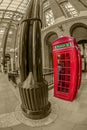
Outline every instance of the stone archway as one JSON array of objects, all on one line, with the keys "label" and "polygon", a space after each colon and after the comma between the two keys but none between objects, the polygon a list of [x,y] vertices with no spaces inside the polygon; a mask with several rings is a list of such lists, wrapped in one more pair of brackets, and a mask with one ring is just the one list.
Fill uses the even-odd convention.
[{"label": "stone archway", "polygon": [[87,40],[87,25],[86,25],[82,23],[77,23],[73,25],[72,25],[70,29],[70,33],[72,37],[73,36],[75,39],[76,37],[77,42],[81,40]]},{"label": "stone archway", "polygon": [[76,40],[78,43],[81,49],[82,61],[82,69],[84,72],[87,71],[87,25],[86,25],[82,23],[77,23],[73,25],[72,26],[70,30],[71,37],[72,35],[75,39],[76,37]]},{"label": "stone archway", "polygon": [[57,33],[53,32],[49,32],[45,37],[45,49],[44,47],[45,51],[45,66],[49,68],[52,68],[53,67],[52,56],[52,42],[58,38],[58,37]]}]

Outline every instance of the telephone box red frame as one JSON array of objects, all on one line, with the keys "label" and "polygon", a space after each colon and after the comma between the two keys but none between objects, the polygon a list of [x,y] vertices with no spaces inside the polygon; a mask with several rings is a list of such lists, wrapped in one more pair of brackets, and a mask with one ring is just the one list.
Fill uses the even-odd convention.
[{"label": "telephone box red frame", "polygon": [[78,88],[80,87],[81,77],[81,59],[80,50],[77,44],[75,39],[72,37],[62,37],[53,42],[52,46],[53,48],[53,56],[54,72],[54,96],[57,97],[61,98],[62,99],[71,101],[74,100],[77,94]]}]

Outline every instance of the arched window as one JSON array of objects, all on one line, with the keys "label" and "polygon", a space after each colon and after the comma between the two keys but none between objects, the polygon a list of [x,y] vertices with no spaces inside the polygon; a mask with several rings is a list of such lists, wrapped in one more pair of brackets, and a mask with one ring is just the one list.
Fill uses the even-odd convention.
[{"label": "arched window", "polygon": [[86,25],[82,23],[76,23],[72,25],[70,29],[70,33],[72,37],[73,35],[74,39],[75,37],[77,41],[83,40],[81,39],[87,40],[87,25]]},{"label": "arched window", "polygon": [[54,19],[52,10],[50,9],[46,10],[44,13],[46,22],[46,26],[49,26],[53,24],[54,23]]},{"label": "arched window", "polygon": [[52,10],[50,6],[50,4],[48,0],[47,0],[43,2],[43,18],[44,26],[49,26],[53,24],[54,22],[54,18]]},{"label": "arched window", "polygon": [[62,10],[66,17],[74,17],[78,16],[78,12],[71,3],[67,1],[62,1],[64,2],[59,2],[59,4]]},{"label": "arched window", "polygon": [[74,36],[72,37],[76,38],[76,40],[78,43],[80,47],[82,58],[82,69],[84,72],[87,71],[87,25],[86,25],[82,23],[77,23],[73,25],[72,26],[70,30],[71,36]]},{"label": "arched window", "polygon": [[51,68],[53,67],[52,54],[52,42],[58,38],[57,34],[54,32],[50,32],[46,35],[45,40],[45,45],[46,43],[45,50],[45,59],[46,65],[45,63],[46,67]]}]

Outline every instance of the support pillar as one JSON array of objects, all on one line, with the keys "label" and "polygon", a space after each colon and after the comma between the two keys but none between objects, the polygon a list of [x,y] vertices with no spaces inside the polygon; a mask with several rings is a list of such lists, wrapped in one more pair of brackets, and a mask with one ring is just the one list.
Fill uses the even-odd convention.
[{"label": "support pillar", "polygon": [[8,35],[11,24],[12,23],[9,23],[4,33],[3,38],[3,44],[2,42],[3,46],[3,55],[2,53],[3,60],[2,58],[3,70],[5,67],[5,59],[6,47]]},{"label": "support pillar", "polygon": [[21,82],[19,86],[19,90],[21,98],[22,103],[21,107],[24,115],[29,118],[34,119],[40,119],[46,117],[51,111],[51,105],[49,101],[48,100],[48,82],[43,79],[42,68],[42,59],[41,40],[41,29],[40,10],[40,0],[31,0],[25,17],[20,26],[21,26],[21,31],[19,51],[19,64],[20,68]]}]

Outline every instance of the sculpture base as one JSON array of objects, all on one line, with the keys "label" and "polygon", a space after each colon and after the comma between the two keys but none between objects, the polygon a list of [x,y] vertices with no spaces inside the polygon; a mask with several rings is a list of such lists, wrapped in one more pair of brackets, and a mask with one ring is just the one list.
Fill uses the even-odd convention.
[{"label": "sculpture base", "polygon": [[45,118],[45,117],[49,115],[51,111],[51,103],[49,101],[48,104],[46,107],[39,111],[31,111],[22,107],[22,104],[21,106],[24,116],[26,116],[28,118],[36,120]]}]

